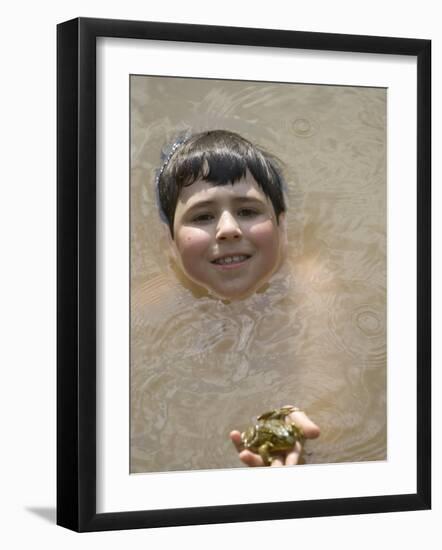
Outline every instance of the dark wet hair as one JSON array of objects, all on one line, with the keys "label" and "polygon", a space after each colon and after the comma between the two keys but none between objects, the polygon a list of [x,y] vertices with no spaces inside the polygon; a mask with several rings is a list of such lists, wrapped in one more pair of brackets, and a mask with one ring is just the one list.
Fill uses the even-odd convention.
[{"label": "dark wet hair", "polygon": [[279,160],[236,133],[225,130],[212,130],[177,139],[170,148],[169,153],[163,155],[163,164],[157,175],[157,196],[162,219],[168,224],[172,238],[175,212],[180,193],[183,187],[189,186],[199,179],[209,182],[215,186],[233,184],[245,176],[248,169],[264,193],[271,201],[279,224],[279,215],[287,210],[283,191],[285,186]]}]

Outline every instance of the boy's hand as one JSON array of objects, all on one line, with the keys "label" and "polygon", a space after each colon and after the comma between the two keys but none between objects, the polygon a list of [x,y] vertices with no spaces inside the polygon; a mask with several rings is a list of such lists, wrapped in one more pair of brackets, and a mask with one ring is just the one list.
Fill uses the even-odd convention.
[{"label": "boy's hand", "polygon": [[[241,432],[234,430],[230,433],[230,437],[238,452],[241,461],[248,466],[255,467],[264,466],[263,458],[260,455],[244,448],[241,439]],[[320,434],[320,430],[318,426],[311,421],[303,411],[295,411],[288,416],[288,419],[294,423],[303,430],[304,435],[306,439],[312,439],[317,438]],[[297,442],[291,450],[274,456],[271,466],[276,467],[288,465],[297,465],[301,455],[302,449],[301,443]]]}]

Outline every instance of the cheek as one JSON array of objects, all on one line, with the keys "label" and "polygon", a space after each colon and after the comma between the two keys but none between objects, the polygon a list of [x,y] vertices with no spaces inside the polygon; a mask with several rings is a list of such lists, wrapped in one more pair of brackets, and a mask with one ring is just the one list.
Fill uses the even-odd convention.
[{"label": "cheek", "polygon": [[255,224],[250,228],[249,232],[249,236],[256,246],[263,248],[270,247],[273,249],[278,240],[279,234],[277,229],[274,225],[271,220],[267,220],[260,223]]},{"label": "cheek", "polygon": [[176,237],[176,243],[178,252],[183,260],[187,258],[192,259],[203,255],[210,243],[210,238],[207,232],[194,228],[190,229],[185,228],[180,230]]}]

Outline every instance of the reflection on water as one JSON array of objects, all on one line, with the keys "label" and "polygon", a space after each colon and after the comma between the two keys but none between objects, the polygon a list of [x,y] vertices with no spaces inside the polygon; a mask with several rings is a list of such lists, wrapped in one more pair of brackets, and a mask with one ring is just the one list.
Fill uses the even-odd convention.
[{"label": "reflection on water", "polygon": [[[243,430],[262,411],[290,403],[302,407],[321,428],[321,438],[306,443],[307,464],[386,459],[386,269],[385,90],[163,78],[131,77],[132,136],[131,221],[131,472],[141,472],[242,467],[227,434],[233,429]],[[156,211],[153,181],[162,145],[184,127],[195,129],[225,128],[236,131],[279,156],[284,163],[289,190],[289,260],[264,291],[240,302],[225,303],[187,287],[170,266],[166,237]]]}]

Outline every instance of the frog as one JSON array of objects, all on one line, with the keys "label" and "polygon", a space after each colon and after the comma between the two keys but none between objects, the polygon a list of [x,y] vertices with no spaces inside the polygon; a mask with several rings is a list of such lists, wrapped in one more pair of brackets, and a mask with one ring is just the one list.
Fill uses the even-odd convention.
[{"label": "frog", "polygon": [[241,434],[241,438],[244,448],[250,450],[259,454],[266,466],[270,466],[273,460],[272,453],[276,453],[289,450],[293,448],[297,442],[303,442],[304,436],[302,429],[293,423],[286,421],[286,417],[294,412],[299,411],[298,407],[290,407],[288,406],[268,411],[258,416],[256,424],[249,427]]}]

